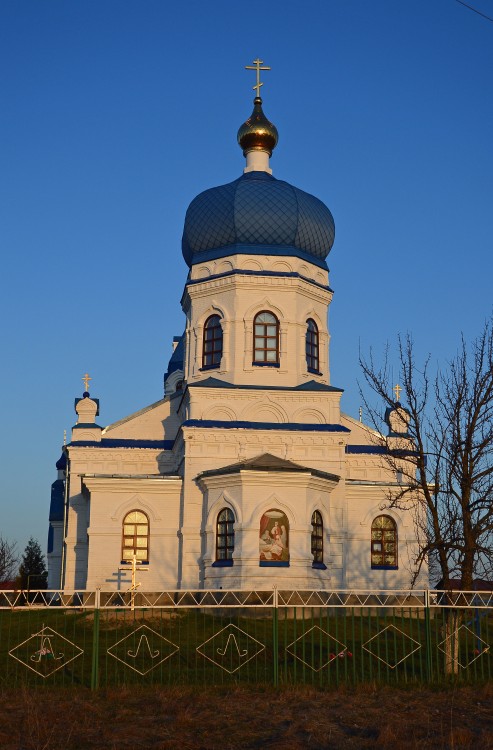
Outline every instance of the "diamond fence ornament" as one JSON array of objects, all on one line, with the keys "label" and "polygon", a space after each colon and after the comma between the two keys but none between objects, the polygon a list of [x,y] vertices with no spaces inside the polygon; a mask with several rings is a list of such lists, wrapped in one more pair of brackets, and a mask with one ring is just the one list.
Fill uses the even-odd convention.
[{"label": "diamond fence ornament", "polygon": [[[362,648],[392,669],[394,669],[422,647],[419,642],[391,623],[362,644]],[[371,648],[367,645],[371,643]]]},{"label": "diamond fence ornament", "polygon": [[243,630],[233,624],[229,624],[197,647],[196,651],[209,661],[231,674],[238,670],[265,650],[265,645]]},{"label": "diamond fence ornament", "polygon": [[156,631],[146,625],[142,625],[107,649],[108,654],[134,671],[141,675],[145,675],[170,658],[179,651],[179,646],[170,641]]},{"label": "diamond fence ornament", "polygon": [[313,626],[286,647],[286,651],[292,655],[302,663],[314,671],[318,672],[335,660],[342,659],[352,658],[352,654],[348,650],[347,646],[333,636],[327,631],[317,626]]},{"label": "diamond fence ornament", "polygon": [[72,662],[85,652],[77,645],[50,627],[43,626],[39,632],[33,634],[8,652],[10,656],[27,668],[44,678],[48,677]]},{"label": "diamond fence ornament", "polygon": [[[477,634],[466,625],[462,624],[453,632],[437,645],[438,649],[448,656],[463,669],[469,666],[481,656],[489,652],[489,644],[478,636]],[[454,640],[458,638],[457,651],[458,656],[454,656]],[[472,644],[476,644],[474,648],[471,647],[471,636],[472,638]],[[447,643],[451,644],[447,649],[446,645]]]}]

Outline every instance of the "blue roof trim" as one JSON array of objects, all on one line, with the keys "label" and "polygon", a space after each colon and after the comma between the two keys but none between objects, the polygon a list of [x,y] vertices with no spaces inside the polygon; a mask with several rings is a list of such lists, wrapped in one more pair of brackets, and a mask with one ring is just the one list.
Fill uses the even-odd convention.
[{"label": "blue roof trim", "polygon": [[345,451],[348,454],[363,454],[386,455],[392,455],[398,457],[417,456],[418,452],[413,450],[396,448],[396,450],[386,446],[362,445],[347,445]]},{"label": "blue roof trim", "polygon": [[91,428],[104,429],[103,427],[95,423],[77,423],[72,427],[73,431],[75,429],[86,429]]},{"label": "blue roof trim", "polygon": [[171,450],[174,444],[174,440],[146,440],[124,439],[113,439],[103,438],[100,442],[94,441],[72,441],[68,446],[89,447],[113,448],[117,447],[134,448],[149,448],[167,450]]},{"label": "blue roof trim", "polygon": [[381,455],[388,454],[388,450],[385,446],[365,445],[346,445],[346,453],[351,454],[377,454]]},{"label": "blue roof trim", "polygon": [[186,282],[186,288],[187,286],[236,275],[257,276],[278,277],[299,278],[321,289],[333,292],[333,290],[328,286],[315,281],[297,272],[256,271],[247,269],[232,269],[232,270],[219,274],[213,274],[205,278],[195,279],[191,279]]},{"label": "blue roof trim", "polygon": [[297,386],[276,386],[254,385],[237,385],[210,376],[202,381],[187,384],[187,388],[203,387],[210,388],[220,388],[244,390],[291,391],[313,391],[336,392],[343,393],[343,389],[328,385],[312,380]]},{"label": "blue roof trim", "polygon": [[202,251],[195,253],[190,261],[190,266],[207,261],[238,254],[277,256],[297,257],[301,259],[309,262],[325,270],[329,270],[326,261],[316,257],[307,252],[293,246],[269,245],[268,244],[256,245],[240,244],[233,244]]},{"label": "blue roof trim", "polygon": [[235,429],[270,430],[318,432],[350,432],[350,430],[342,425],[334,424],[328,424],[282,423],[235,421],[203,420],[195,419],[185,420],[181,427],[216,428]]}]

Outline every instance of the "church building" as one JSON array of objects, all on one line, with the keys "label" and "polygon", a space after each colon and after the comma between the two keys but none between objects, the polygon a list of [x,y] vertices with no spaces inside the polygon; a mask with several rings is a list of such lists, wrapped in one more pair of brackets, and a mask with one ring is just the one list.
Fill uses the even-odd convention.
[{"label": "church building", "polygon": [[[328,309],[333,296],[326,259],[334,243],[335,227],[331,212],[321,200],[272,174],[270,159],[278,141],[278,131],[263,113],[259,76],[262,62],[256,61],[257,83],[252,114],[238,130],[238,141],[246,161],[242,173],[230,183],[205,190],[191,201],[185,219],[181,252],[189,269],[180,303],[186,318],[184,334],[172,340],[174,348],[158,400],[108,426],[100,426],[100,401],[89,393],[88,378],[82,396],[75,401],[77,421],[57,466],[58,478],[52,486],[48,541],[49,589],[128,590],[134,564],[143,591],[183,589],[346,589],[397,589],[411,586],[410,562],[417,549],[411,512],[385,508],[386,498],[399,479],[382,458],[381,436],[365,424],[341,412],[342,389],[330,383]],[[407,425],[390,412],[387,416],[389,434],[405,438]]]}]

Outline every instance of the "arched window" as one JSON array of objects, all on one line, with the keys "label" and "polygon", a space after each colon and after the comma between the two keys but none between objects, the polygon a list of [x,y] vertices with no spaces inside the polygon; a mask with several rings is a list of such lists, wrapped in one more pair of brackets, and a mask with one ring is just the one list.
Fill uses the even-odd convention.
[{"label": "arched window", "polygon": [[221,325],[221,320],[219,315],[212,315],[206,321],[204,326],[203,341],[202,368],[210,368],[219,367],[222,355],[223,347],[223,333]]},{"label": "arched window", "polygon": [[323,522],[321,514],[319,511],[314,511],[311,520],[312,527],[311,540],[311,552],[313,556],[313,563],[323,563]]},{"label": "arched window", "polygon": [[254,321],[254,328],[253,347],[254,353],[253,360],[253,364],[268,364],[272,365],[279,364],[279,322],[275,315],[264,310],[256,315]]},{"label": "arched window", "polygon": [[128,513],[123,520],[122,539],[122,560],[126,562],[130,562],[135,554],[138,561],[145,562],[149,562],[149,520],[146,514],[141,511],[134,510]]},{"label": "arched window", "polygon": [[216,561],[227,560],[232,560],[234,545],[234,524],[235,518],[231,509],[227,508],[223,508],[219,513],[217,517],[216,536]]},{"label": "arched window", "polygon": [[313,319],[307,319],[306,340],[306,359],[308,371],[318,373],[319,371],[319,334],[317,325]]},{"label": "arched window", "polygon": [[398,568],[398,552],[397,545],[398,541],[396,524],[393,519],[386,515],[376,516],[372,523],[371,532],[371,568]]}]

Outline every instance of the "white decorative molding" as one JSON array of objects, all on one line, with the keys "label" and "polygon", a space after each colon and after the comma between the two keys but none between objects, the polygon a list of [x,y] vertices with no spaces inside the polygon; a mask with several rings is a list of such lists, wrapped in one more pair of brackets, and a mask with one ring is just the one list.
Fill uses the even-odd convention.
[{"label": "white decorative molding", "polygon": [[114,511],[113,515],[111,515],[111,520],[115,522],[122,522],[124,516],[132,510],[144,510],[146,513],[152,521],[157,522],[161,521],[162,517],[158,515],[155,508],[147,501],[143,500],[141,495],[137,494],[127,500],[121,503]]}]

